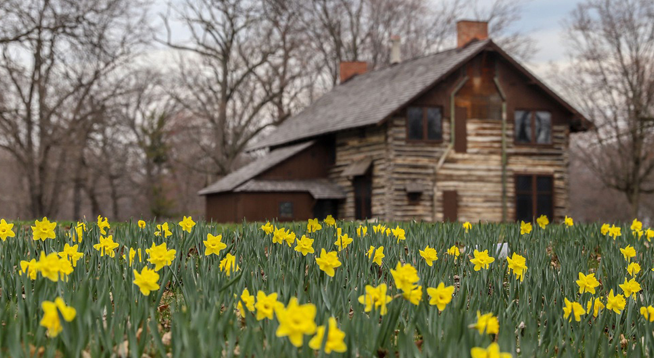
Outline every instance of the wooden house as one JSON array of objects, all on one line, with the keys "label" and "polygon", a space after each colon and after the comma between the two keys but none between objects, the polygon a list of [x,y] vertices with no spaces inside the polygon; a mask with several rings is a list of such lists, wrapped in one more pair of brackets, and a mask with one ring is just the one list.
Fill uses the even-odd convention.
[{"label": "wooden house", "polygon": [[543,214],[551,220],[560,220],[569,210],[568,190],[569,140],[571,132],[587,130],[593,124],[487,37],[487,23],[462,21],[457,24],[458,44],[456,48],[431,55],[400,62],[397,55],[399,47],[393,50],[393,64],[367,73],[365,62],[341,63],[341,83],[297,115],[287,120],[268,136],[250,146],[248,150],[264,150],[267,154],[200,191],[206,198],[206,218],[221,222],[257,221],[275,218],[279,220],[304,220],[315,217],[322,218],[329,214],[342,219],[377,219],[389,221],[530,221]]}]

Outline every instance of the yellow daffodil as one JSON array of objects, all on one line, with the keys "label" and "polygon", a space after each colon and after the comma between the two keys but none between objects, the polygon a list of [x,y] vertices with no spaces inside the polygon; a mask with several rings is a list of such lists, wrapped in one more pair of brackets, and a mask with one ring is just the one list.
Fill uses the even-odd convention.
[{"label": "yellow daffodil", "polygon": [[606,307],[608,310],[612,310],[616,313],[620,315],[626,304],[626,300],[624,296],[622,294],[614,295],[614,293],[612,289],[611,289],[608,297],[607,298],[607,302]]},{"label": "yellow daffodil", "polygon": [[369,312],[375,309],[379,309],[382,316],[387,313],[387,304],[392,301],[392,297],[386,294],[387,292],[387,285],[383,283],[376,287],[369,285],[365,285],[365,294],[358,297],[358,302],[365,305],[364,311]]},{"label": "yellow daffodil", "polygon": [[326,273],[328,276],[333,277],[335,273],[335,268],[340,267],[341,263],[338,258],[337,252],[333,251],[327,253],[325,249],[321,249],[321,256],[316,258],[316,261],[319,266],[320,270]]},{"label": "yellow daffodil", "polygon": [[297,347],[303,346],[303,336],[312,334],[316,332],[315,318],[317,309],[315,305],[310,303],[301,305],[298,304],[297,298],[292,297],[286,308],[282,307],[278,308],[275,312],[279,321],[279,326],[276,332],[276,337],[283,337],[288,336],[292,344]]},{"label": "yellow daffodil", "polygon": [[54,302],[48,301],[43,301],[41,305],[44,312],[44,315],[40,321],[40,325],[48,329],[48,336],[52,338],[57,336],[63,329],[60,319],[60,313],[66,322],[72,322],[76,316],[76,310],[72,307],[66,305],[62,298],[58,297]]},{"label": "yellow daffodil", "polygon": [[228,253],[220,262],[219,269],[226,274],[227,277],[230,277],[232,272],[237,272],[240,268],[239,266],[236,262],[236,257],[230,253]]},{"label": "yellow daffodil", "polygon": [[347,234],[341,235],[339,234],[337,239],[334,243],[334,245],[336,245],[338,249],[338,251],[342,251],[344,249],[350,244],[353,242],[353,239],[348,236]]},{"label": "yellow daffodil", "polygon": [[468,233],[471,228],[472,228],[472,224],[470,222],[466,221],[467,222],[464,222],[462,226],[465,231],[465,233]]},{"label": "yellow daffodil", "polygon": [[62,258],[70,261],[73,267],[76,267],[76,264],[78,260],[82,257],[83,257],[83,253],[78,252],[78,245],[71,246],[67,243],[66,243],[63,251],[58,254]]},{"label": "yellow daffodil", "polygon": [[456,258],[459,256],[460,256],[460,251],[458,247],[454,245],[448,249],[447,252],[448,255],[453,256]]},{"label": "yellow daffodil", "polygon": [[574,224],[574,222],[572,218],[567,216],[565,216],[564,220],[564,224],[569,227],[572,227]]},{"label": "yellow daffodil", "polygon": [[640,308],[640,313],[646,320],[650,322],[654,322],[654,307],[650,305],[650,306]]},{"label": "yellow daffodil", "polygon": [[205,256],[210,256],[208,255],[214,254],[218,256],[222,250],[228,246],[222,242],[222,235],[213,235],[209,233],[207,235],[207,240],[203,241],[205,246]]},{"label": "yellow daffodil", "polygon": [[626,260],[628,261],[632,258],[636,256],[636,252],[634,248],[630,245],[628,245],[628,246],[624,248],[620,248],[620,250]]},{"label": "yellow daffodil", "polygon": [[257,301],[255,305],[256,313],[256,320],[262,320],[265,318],[269,319],[273,319],[274,313],[278,308],[283,308],[283,304],[277,301],[278,293],[272,293],[267,295],[262,291],[257,291]]},{"label": "yellow daffodil", "polygon": [[[347,348],[346,344],[344,343],[345,333],[338,328],[336,319],[334,317],[330,317],[328,322],[329,326],[324,348],[325,353],[329,355],[332,351],[334,352],[341,353],[346,352]],[[319,326],[314,337],[309,341],[309,347],[315,350],[320,350],[322,346],[322,342],[326,339],[324,337],[326,329],[325,326]]]},{"label": "yellow daffodil", "polygon": [[532,229],[532,225],[531,223],[527,223],[523,221],[521,221],[520,228],[520,233],[521,235],[525,235],[531,233]]},{"label": "yellow daffodil", "polygon": [[76,241],[80,243],[82,242],[84,233],[87,231],[86,224],[82,222],[77,222],[75,229],[76,237]]},{"label": "yellow daffodil", "polygon": [[322,229],[322,224],[321,226],[317,218],[315,219],[310,219],[308,220],[307,229],[307,233],[314,233]]},{"label": "yellow daffodil", "polygon": [[150,248],[145,250],[149,257],[147,261],[155,266],[155,271],[160,271],[163,267],[171,265],[176,255],[176,250],[172,249],[168,250],[167,245],[165,242],[157,246],[154,242]]},{"label": "yellow daffodil", "polygon": [[445,286],[442,281],[435,289],[431,287],[427,288],[427,293],[430,297],[429,305],[436,305],[439,311],[443,311],[447,305],[451,302],[453,294],[455,289],[454,286]]},{"label": "yellow daffodil", "polygon": [[314,253],[314,249],[312,245],[314,241],[314,240],[309,238],[304,235],[297,241],[295,251],[302,253],[303,256],[305,256],[309,253],[313,254]]},{"label": "yellow daffodil", "polygon": [[327,225],[332,227],[336,225],[336,222],[332,215],[330,214],[325,218],[323,222]]},{"label": "yellow daffodil", "polygon": [[398,262],[395,269],[390,270],[395,283],[395,286],[399,289],[405,292],[408,292],[414,289],[415,284],[419,281],[419,277],[415,268],[411,265],[407,263],[403,265],[401,262]]},{"label": "yellow daffodil", "polygon": [[284,240],[288,246],[288,247],[292,247],[296,240],[296,235],[294,232],[290,232],[290,230],[287,235],[284,238]]},{"label": "yellow daffodil", "polygon": [[591,308],[592,306],[593,317],[597,317],[600,311],[605,308],[605,306],[602,301],[601,298],[595,298],[594,300],[590,298],[587,304],[586,310],[589,314],[591,312]]},{"label": "yellow daffodil", "polygon": [[581,316],[586,314],[586,312],[581,304],[576,302],[572,302],[566,298],[564,299],[565,305],[563,309],[564,313],[564,317],[570,321],[572,319],[571,315],[573,315],[575,320],[578,322],[581,320]]},{"label": "yellow daffodil", "polygon": [[97,219],[97,224],[100,231],[101,235],[107,235],[106,229],[110,229],[110,225],[107,217],[102,218],[102,217],[100,214]]},{"label": "yellow daffodil", "polygon": [[265,224],[260,227],[264,232],[264,233],[268,235],[272,233],[275,229],[271,223],[270,222],[266,222],[266,224]]},{"label": "yellow daffodil", "polygon": [[377,264],[382,267],[382,261],[385,256],[384,252],[384,248],[385,247],[381,246],[375,250],[374,246],[371,246],[368,253],[368,257],[372,259],[372,262]]},{"label": "yellow daffodil", "polygon": [[386,227],[384,225],[380,224],[373,226],[373,233],[382,233],[382,234],[386,231]]},{"label": "yellow daffodil", "polygon": [[135,269],[133,272],[135,279],[133,283],[139,287],[140,291],[143,295],[148,296],[152,290],[153,291],[157,290],[161,287],[158,285],[159,275],[156,271],[151,269],[145,266],[139,274]]},{"label": "yellow daffodil", "polygon": [[475,347],[471,349],[471,358],[510,358],[513,356],[509,353],[505,353],[500,351],[500,346],[496,343],[491,343],[486,349],[479,347]]},{"label": "yellow daffodil", "polygon": [[39,271],[38,269],[37,262],[35,259],[31,259],[31,261],[21,260],[20,263],[20,275],[25,274],[29,275],[28,276],[31,280],[35,280]]},{"label": "yellow daffodil", "polygon": [[590,292],[591,294],[595,294],[595,288],[599,286],[599,281],[595,277],[594,273],[586,275],[579,271],[578,278],[579,278],[576,282],[579,287],[579,293],[581,294],[585,292]]},{"label": "yellow daffodil", "polygon": [[637,301],[637,295],[635,295],[641,291],[641,287],[639,283],[633,278],[631,280],[627,280],[625,277],[624,282],[624,283],[619,285],[619,287],[623,290],[624,294],[624,296],[628,298],[629,297],[633,295],[633,299]]},{"label": "yellow daffodil", "polygon": [[437,252],[434,248],[430,248],[428,244],[424,250],[420,250],[419,253],[422,258],[426,261],[427,265],[431,267],[432,266],[434,261],[438,260],[437,253]]},{"label": "yellow daffodil", "polygon": [[140,229],[145,229],[146,227],[146,222],[143,220],[138,220],[138,223],[137,224]]},{"label": "yellow daffodil", "polygon": [[13,228],[14,224],[12,223],[8,224],[4,219],[0,219],[0,239],[4,242],[9,237],[15,237],[15,233],[13,232]]},{"label": "yellow daffodil", "polygon": [[367,233],[367,229],[369,229],[365,226],[360,226],[356,229],[357,237],[361,237],[366,235]]},{"label": "yellow daffodil", "polygon": [[604,223],[601,227],[600,231],[602,235],[606,235],[608,234],[611,227],[612,226],[607,223]]},{"label": "yellow daffodil", "polygon": [[422,286],[416,286],[411,289],[412,290],[406,291],[404,291],[402,295],[403,297],[404,298],[410,302],[415,305],[419,305],[419,304],[422,299]]},{"label": "yellow daffodil", "polygon": [[614,225],[609,228],[608,234],[614,241],[617,237],[621,236],[621,228]]},{"label": "yellow daffodil", "polygon": [[653,230],[650,228],[649,228],[645,231],[645,235],[649,243],[650,241],[651,243],[651,239],[654,238],[654,230]]},{"label": "yellow daffodil", "polygon": [[168,223],[166,221],[165,223],[156,225],[157,231],[154,232],[155,237],[156,236],[161,236],[163,233],[164,238],[169,238],[167,237],[172,236],[172,232],[169,229]]},{"label": "yellow daffodil", "polygon": [[483,315],[481,315],[480,311],[477,311],[477,322],[470,327],[478,330],[479,334],[498,334],[499,330],[499,323],[496,317],[492,313],[488,313]]},{"label": "yellow daffodil", "polygon": [[405,234],[405,230],[401,228],[398,226],[397,225],[395,229],[392,229],[392,232],[395,237],[395,239],[396,237],[398,244],[400,240],[406,240]]},{"label": "yellow daffodil", "polygon": [[237,305],[237,308],[243,318],[245,315],[244,306],[243,308],[243,303],[245,303],[245,307],[248,311],[253,312],[255,309],[255,296],[250,294],[249,290],[245,287],[240,297],[240,299]]},{"label": "yellow daffodil", "polygon": [[642,221],[641,223],[638,219],[634,219],[630,227],[630,228],[633,234],[639,231],[642,231]]},{"label": "yellow daffodil", "polygon": [[55,239],[56,236],[54,231],[57,224],[56,222],[51,222],[45,217],[40,221],[35,219],[35,226],[32,226],[33,240],[40,240],[44,241],[47,239]]},{"label": "yellow daffodil", "polygon": [[131,267],[136,256],[138,254],[139,263],[142,262],[142,252],[141,248],[135,249],[130,247],[128,255],[123,255],[123,259],[127,260],[129,265],[129,267]]},{"label": "yellow daffodil", "polygon": [[536,221],[539,226],[541,229],[545,229],[549,223],[549,219],[544,215],[539,216]]},{"label": "yellow daffodil", "polygon": [[[65,280],[68,274],[72,273],[73,269],[72,264],[68,260],[60,258],[57,253],[51,253],[47,255],[42,251],[39,259],[34,266],[34,267],[42,276],[47,278],[56,283],[60,278]],[[30,270],[32,267],[30,264]]]},{"label": "yellow daffodil", "polygon": [[178,224],[182,229],[184,231],[191,233],[192,228],[197,224],[193,221],[191,216],[183,216],[183,220],[178,223]]},{"label": "yellow daffodil", "polygon": [[528,267],[526,265],[526,258],[514,252],[511,257],[507,257],[508,266],[509,272],[513,271],[517,278],[522,282],[524,278],[524,274]]},{"label": "yellow daffodil", "polygon": [[632,276],[634,276],[640,272],[641,270],[641,266],[637,263],[630,263],[627,268],[628,273]]},{"label": "yellow daffodil", "polygon": [[483,268],[488,269],[490,264],[495,260],[494,258],[489,256],[488,254],[488,250],[481,251],[481,252],[475,249],[474,252],[474,258],[469,261],[476,266],[474,266],[474,271],[479,271]]},{"label": "yellow daffodil", "polygon": [[98,244],[93,245],[94,249],[100,252],[101,257],[106,255],[112,258],[115,257],[115,249],[120,245],[113,241],[112,235],[105,237],[101,236]]},{"label": "yellow daffodil", "polygon": [[290,234],[289,233],[286,229],[282,228],[275,228],[273,233],[272,242],[278,244],[282,244],[286,238],[286,236]]}]

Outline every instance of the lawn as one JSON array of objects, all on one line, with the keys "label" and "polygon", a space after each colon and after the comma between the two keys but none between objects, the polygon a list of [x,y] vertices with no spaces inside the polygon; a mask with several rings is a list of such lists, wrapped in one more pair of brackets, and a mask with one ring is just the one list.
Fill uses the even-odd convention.
[{"label": "lawn", "polygon": [[[653,253],[649,240],[654,232],[645,228],[631,232],[631,223],[608,231],[595,224],[569,226],[559,223],[535,227],[530,231],[518,224],[472,224],[468,230],[459,223],[364,223],[338,221],[332,226],[319,221],[320,229],[311,233],[306,222],[286,224],[271,223],[262,230],[262,224],[218,225],[201,222],[185,230],[176,222],[168,222],[169,234],[155,223],[112,223],[107,227],[91,221],[83,226],[58,224],[53,233],[47,226],[14,225],[10,230],[0,224],[0,236],[13,232],[0,243],[0,322],[0,345],[3,356],[88,357],[118,356],[189,357],[312,357],[321,356],[396,357],[481,357],[494,348],[518,357],[549,357],[650,356],[654,341]],[[497,250],[497,243],[504,243],[508,256]]]}]

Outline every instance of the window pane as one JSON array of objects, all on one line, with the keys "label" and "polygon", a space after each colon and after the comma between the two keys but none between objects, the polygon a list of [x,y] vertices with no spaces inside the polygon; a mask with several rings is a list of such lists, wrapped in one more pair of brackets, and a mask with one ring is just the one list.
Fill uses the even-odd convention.
[{"label": "window pane", "polygon": [[528,176],[521,175],[516,177],[516,190],[523,192],[531,192],[532,190],[532,176],[528,175]]},{"label": "window pane", "polygon": [[538,111],[535,116],[535,130],[536,142],[542,144],[551,144],[551,131],[552,125],[551,116],[550,112]]},{"label": "window pane", "polygon": [[531,143],[531,120],[530,116],[531,112],[527,111],[515,111],[515,138],[516,142],[525,143]]},{"label": "window pane", "polygon": [[529,222],[533,220],[533,215],[532,211],[533,211],[532,195],[528,194],[517,194],[516,197],[516,221],[522,221]]},{"label": "window pane", "polygon": [[416,107],[409,107],[407,111],[408,138],[408,139],[421,140],[424,138],[423,131],[423,112],[422,108]]},{"label": "window pane", "polygon": [[551,221],[553,217],[552,208],[552,194],[538,194],[537,197],[537,215],[535,216],[546,215]]},{"label": "window pane", "polygon": [[548,193],[552,192],[552,177],[546,176],[541,176],[537,177],[537,191],[540,193],[544,193],[542,192]]},{"label": "window pane", "polygon": [[428,124],[427,122],[428,128],[427,139],[432,140],[442,140],[442,132],[441,121],[442,121],[440,108],[427,108],[427,118]]},{"label": "window pane", "polygon": [[288,218],[292,218],[293,216],[293,203],[291,202],[281,202],[279,205],[279,217]]}]

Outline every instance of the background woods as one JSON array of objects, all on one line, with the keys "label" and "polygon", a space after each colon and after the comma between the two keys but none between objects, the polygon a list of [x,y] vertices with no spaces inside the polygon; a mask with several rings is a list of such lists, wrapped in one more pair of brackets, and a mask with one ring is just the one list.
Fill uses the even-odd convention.
[{"label": "background woods", "polygon": [[[198,189],[250,161],[243,153],[246,144],[308,105],[339,82],[339,64],[343,61],[366,61],[370,70],[388,65],[390,58],[390,39],[394,34],[401,38],[401,57],[406,60],[454,46],[455,20],[466,18],[490,21],[491,37],[518,59],[529,60],[535,51],[532,39],[512,26],[521,15],[521,0],[472,1],[404,0],[177,0],[173,1],[93,0],[7,0],[0,3],[0,191],[0,216],[28,218],[44,216],[76,219],[108,214],[112,219],[166,217],[204,212]],[[589,1],[569,16],[570,46],[574,68],[557,71],[557,84],[597,123],[597,130],[576,141],[572,165],[572,195],[573,213],[581,219],[613,219],[613,212],[584,209],[595,194],[590,188],[612,188],[617,194],[592,208],[611,208],[614,201],[627,200],[632,206],[632,216],[651,213],[648,195],[653,189],[654,158],[652,153],[653,49],[652,5],[644,1]]]}]

